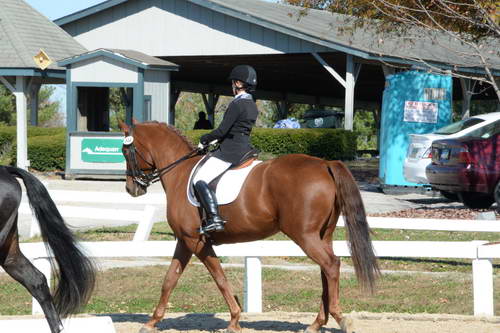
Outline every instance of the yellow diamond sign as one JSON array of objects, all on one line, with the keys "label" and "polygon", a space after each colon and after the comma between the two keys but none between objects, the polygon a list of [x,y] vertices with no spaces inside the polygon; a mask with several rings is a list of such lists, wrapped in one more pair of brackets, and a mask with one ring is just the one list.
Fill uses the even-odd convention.
[{"label": "yellow diamond sign", "polygon": [[40,50],[40,52],[36,55],[33,58],[36,64],[40,69],[44,70],[53,63],[53,62],[47,54],[42,50]]}]

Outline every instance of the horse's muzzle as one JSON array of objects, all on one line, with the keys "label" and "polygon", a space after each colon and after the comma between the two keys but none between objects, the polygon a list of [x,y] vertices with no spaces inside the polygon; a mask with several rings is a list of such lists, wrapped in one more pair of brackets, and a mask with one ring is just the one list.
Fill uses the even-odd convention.
[{"label": "horse's muzzle", "polygon": [[130,182],[133,184],[131,184],[128,182],[127,181],[126,189],[129,194],[133,197],[136,197],[141,196],[147,193],[147,188],[144,186],[140,185],[135,182]]}]

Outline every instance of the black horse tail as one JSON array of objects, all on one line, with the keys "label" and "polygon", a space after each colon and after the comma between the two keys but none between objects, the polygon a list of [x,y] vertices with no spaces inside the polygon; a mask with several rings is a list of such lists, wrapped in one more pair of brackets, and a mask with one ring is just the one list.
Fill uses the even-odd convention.
[{"label": "black horse tail", "polygon": [[51,248],[46,250],[51,250],[56,260],[59,271],[57,275],[58,280],[58,284],[53,296],[55,306],[58,313],[63,317],[76,313],[83,306],[88,302],[95,284],[95,267],[92,261],[83,254],[76,244],[76,240],[73,234],[66,225],[63,219],[48,192],[41,182],[26,170],[5,166],[9,173],[22,179],[25,185],[30,205],[39,223],[43,240]]},{"label": "black horse tail", "polygon": [[374,253],[370,235],[371,232],[367,222],[365,209],[359,189],[351,173],[345,165],[339,161],[328,161],[329,169],[337,188],[337,193],[336,200],[341,213],[344,215],[345,222],[348,232],[348,238],[351,255],[357,278],[363,288],[373,292],[375,288],[375,280],[380,276],[380,272],[377,259]]}]

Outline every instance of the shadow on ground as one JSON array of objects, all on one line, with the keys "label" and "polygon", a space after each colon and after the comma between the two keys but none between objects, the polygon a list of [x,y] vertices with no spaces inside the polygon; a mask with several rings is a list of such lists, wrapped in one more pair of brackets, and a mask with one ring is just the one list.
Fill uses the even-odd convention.
[{"label": "shadow on ground", "polygon": [[[165,330],[188,331],[211,332],[223,330],[227,329],[228,321],[224,319],[218,318],[213,314],[186,314],[173,318],[169,318],[165,319],[158,324],[157,328],[161,331]],[[246,321],[243,315],[240,324],[243,329],[249,329],[257,331],[273,331],[279,332],[281,331],[292,332],[304,331],[308,326],[299,322],[295,322],[284,320],[258,320]],[[142,325],[149,320],[149,316],[142,314],[107,314],[104,316],[110,316],[114,323],[137,323]],[[341,330],[333,328],[324,328],[321,332],[336,333],[341,333]]]}]

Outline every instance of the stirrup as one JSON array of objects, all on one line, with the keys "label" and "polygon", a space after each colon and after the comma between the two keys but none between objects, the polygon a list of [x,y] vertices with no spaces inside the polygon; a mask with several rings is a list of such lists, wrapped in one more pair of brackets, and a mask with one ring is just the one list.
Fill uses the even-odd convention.
[{"label": "stirrup", "polygon": [[220,232],[224,231],[224,225],[227,222],[221,219],[219,220],[221,221],[213,222],[205,226],[200,226],[199,231],[199,233],[203,235],[204,234],[214,232]]}]

